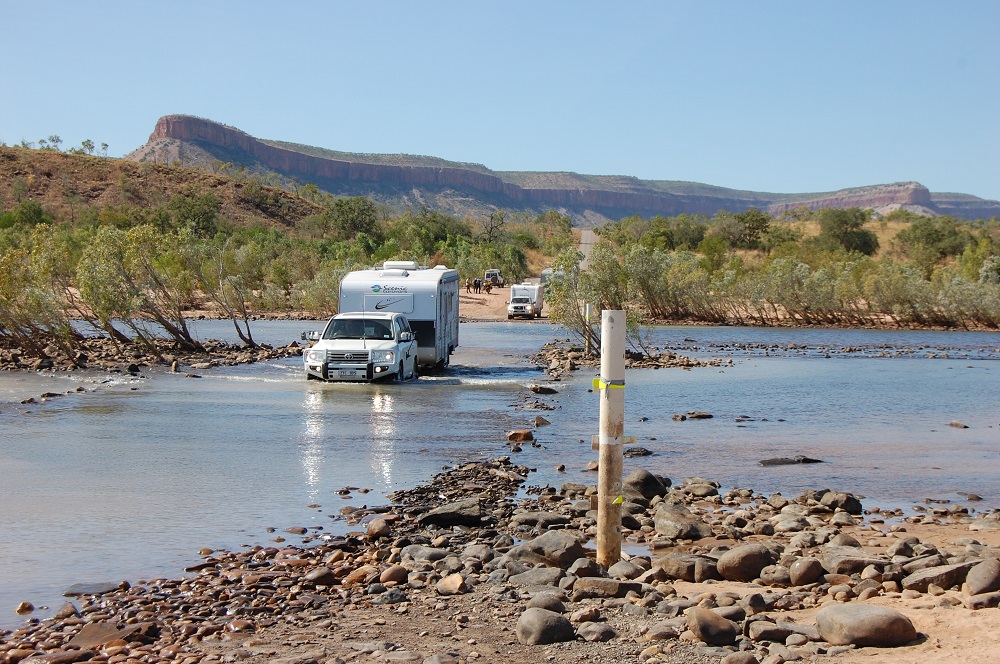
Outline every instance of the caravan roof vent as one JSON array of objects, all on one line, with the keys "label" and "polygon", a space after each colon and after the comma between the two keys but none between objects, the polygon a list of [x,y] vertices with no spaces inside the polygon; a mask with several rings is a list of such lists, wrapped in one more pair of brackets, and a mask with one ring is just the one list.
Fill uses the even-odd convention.
[{"label": "caravan roof vent", "polygon": [[419,269],[419,264],[414,261],[385,261],[382,267],[383,270],[415,270]]}]

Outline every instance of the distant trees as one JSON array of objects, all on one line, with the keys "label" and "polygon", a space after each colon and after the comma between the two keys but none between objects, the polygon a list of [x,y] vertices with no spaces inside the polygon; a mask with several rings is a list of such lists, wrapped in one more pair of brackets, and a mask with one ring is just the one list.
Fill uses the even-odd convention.
[{"label": "distant trees", "polygon": [[870,213],[859,208],[843,209],[826,208],[819,211],[818,216],[820,227],[819,239],[829,247],[839,247],[851,252],[855,252],[870,256],[874,254],[879,248],[878,236],[873,232],[862,227],[870,220]]}]

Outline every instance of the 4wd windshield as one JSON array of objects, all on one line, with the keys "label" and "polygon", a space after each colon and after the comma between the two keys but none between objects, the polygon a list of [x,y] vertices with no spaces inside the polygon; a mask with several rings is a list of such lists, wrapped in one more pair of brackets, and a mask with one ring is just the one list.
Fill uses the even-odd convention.
[{"label": "4wd windshield", "polygon": [[322,335],[322,339],[354,339],[387,340],[393,339],[393,334],[389,323],[379,320],[353,319],[333,319],[328,325]]},{"label": "4wd windshield", "polygon": [[512,298],[511,302],[517,304],[525,304],[530,303],[530,299],[527,297],[520,296]]}]

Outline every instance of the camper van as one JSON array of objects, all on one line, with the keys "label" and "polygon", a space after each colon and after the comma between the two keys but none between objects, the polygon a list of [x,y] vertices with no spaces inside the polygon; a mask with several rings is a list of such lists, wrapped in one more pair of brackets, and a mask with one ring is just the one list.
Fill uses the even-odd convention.
[{"label": "camper van", "polygon": [[537,284],[524,283],[511,285],[510,296],[507,312],[507,318],[512,319],[516,317],[525,317],[533,319],[541,316],[543,305],[543,286]]},{"label": "camper van", "polygon": [[343,278],[340,288],[340,312],[401,313],[406,317],[417,343],[417,364],[421,367],[444,367],[450,363],[450,355],[459,344],[459,275],[457,271],[440,265],[429,268],[407,261],[387,261],[380,267],[350,272]]}]

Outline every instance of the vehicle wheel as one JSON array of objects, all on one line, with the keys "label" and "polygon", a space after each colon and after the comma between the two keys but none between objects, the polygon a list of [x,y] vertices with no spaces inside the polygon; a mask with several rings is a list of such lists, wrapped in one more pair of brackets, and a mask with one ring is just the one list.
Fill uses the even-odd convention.
[{"label": "vehicle wheel", "polygon": [[402,362],[400,362],[395,377],[395,382],[400,383],[404,381],[404,375],[403,371],[404,367]]},{"label": "vehicle wheel", "polygon": [[507,318],[508,320],[512,320],[513,319],[513,315],[508,314]]}]

